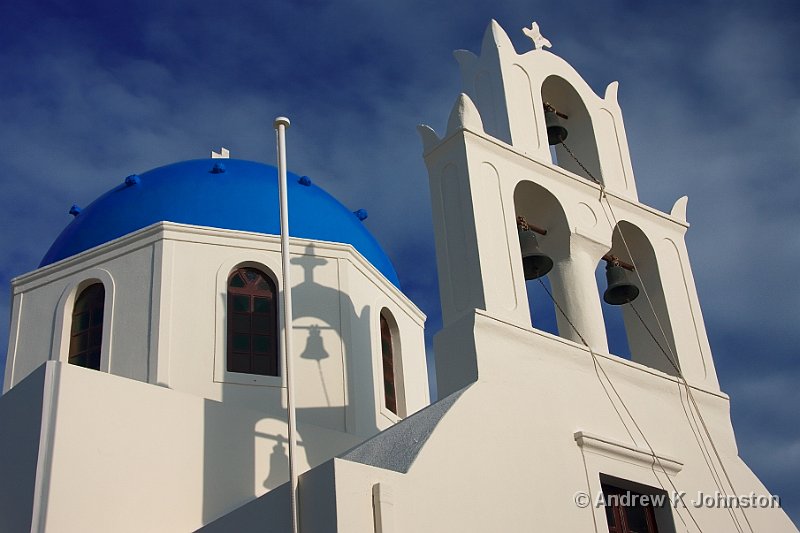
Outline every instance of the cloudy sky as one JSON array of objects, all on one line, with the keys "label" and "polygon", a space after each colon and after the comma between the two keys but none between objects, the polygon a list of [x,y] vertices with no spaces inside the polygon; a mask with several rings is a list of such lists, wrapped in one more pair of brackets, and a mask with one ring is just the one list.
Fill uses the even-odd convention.
[{"label": "cloudy sky", "polygon": [[[506,30],[520,53],[532,47],[520,30],[536,19],[557,53],[569,61],[601,95],[608,83],[617,80],[641,201],[665,211],[684,193],[690,197],[688,245],[722,388],[732,397],[732,417],[743,457],[800,523],[800,369],[799,344],[800,291],[796,277],[800,256],[800,97],[796,37],[800,32],[800,17],[790,2],[671,2],[658,6],[629,1],[559,2],[513,1],[372,2],[360,1],[138,2],[12,0],[4,4],[4,29],[0,36],[0,151],[4,167],[0,179],[5,207],[0,212],[0,316],[8,317],[10,278],[35,268],[54,238],[69,221],[70,204],[85,205],[130,174],[179,160],[205,157],[212,148],[228,147],[235,157],[274,162],[273,118],[283,113],[293,120],[289,135],[290,169],[309,176],[351,208],[367,208],[371,217],[365,222],[394,260],[405,292],[427,313],[429,337],[440,325],[428,184],[415,124],[428,123],[441,134],[460,85],[452,49],[478,50],[486,24],[495,17]],[[3,320],[0,342],[7,342],[7,320]]]}]

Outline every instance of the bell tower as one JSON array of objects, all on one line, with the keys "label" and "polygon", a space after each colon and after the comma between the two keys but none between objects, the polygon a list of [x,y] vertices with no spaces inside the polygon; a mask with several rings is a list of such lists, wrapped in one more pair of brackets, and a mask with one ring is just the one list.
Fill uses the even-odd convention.
[{"label": "bell tower", "polygon": [[[593,353],[609,354],[608,338],[595,270],[606,261],[611,286],[605,300],[621,306],[632,361],[671,376],[681,375],[688,383],[719,392],[718,384],[685,244],[687,197],[679,198],[669,214],[639,203],[621,110],[617,100],[618,82],[611,83],[601,98],[567,62],[545,49],[551,45],[535,23],[524,31],[535,48],[519,55],[503,29],[493,20],[485,32],[480,56],[464,50],[455,51],[464,86],[449,116],[446,133],[440,138],[429,126],[419,125],[430,181],[444,328],[435,339],[439,393],[441,397],[477,379],[475,313],[491,317],[499,327],[515,331],[537,329],[532,323],[525,280],[547,275],[558,324],[558,337],[588,347]],[[537,260],[542,269],[532,274],[530,260]]]}]

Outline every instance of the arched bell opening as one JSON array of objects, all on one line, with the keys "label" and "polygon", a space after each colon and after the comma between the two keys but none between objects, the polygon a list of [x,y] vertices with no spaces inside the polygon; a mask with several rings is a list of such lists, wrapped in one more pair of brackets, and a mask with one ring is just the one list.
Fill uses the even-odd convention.
[{"label": "arched bell opening", "polygon": [[603,297],[608,287],[607,272],[608,263],[604,260],[600,260],[595,271],[595,275],[599,289],[601,305],[608,343],[608,347],[610,353],[628,360],[632,359],[625,323],[623,317],[623,313],[622,306],[609,304]]},{"label": "arched bell opening", "polygon": [[679,364],[655,252],[648,238],[638,227],[626,221],[621,221],[613,230],[612,247],[599,265],[597,272],[599,289],[603,300],[603,314],[611,353],[626,358],[672,375],[678,375]]},{"label": "arched bell opening", "polygon": [[517,186],[514,193],[515,210],[520,252],[518,256],[524,276],[532,327],[558,336],[557,311],[551,297],[554,293],[551,279],[549,275],[557,260],[567,256],[569,248],[569,232],[565,213],[555,196],[540,185],[527,181],[522,181]]},{"label": "arched bell opening", "polygon": [[541,90],[548,141],[554,164],[568,171],[591,181],[603,182],[595,135],[591,117],[581,98],[571,84],[559,76],[551,75],[544,80]]}]

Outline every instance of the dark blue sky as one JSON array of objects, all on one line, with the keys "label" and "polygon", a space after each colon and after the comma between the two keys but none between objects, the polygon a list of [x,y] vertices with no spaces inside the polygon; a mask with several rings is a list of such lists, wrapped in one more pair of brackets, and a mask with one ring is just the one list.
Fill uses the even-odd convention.
[{"label": "dark blue sky", "polygon": [[[4,166],[2,174],[0,316],[8,317],[10,278],[35,268],[54,238],[69,221],[69,205],[85,205],[130,174],[175,161],[206,156],[212,148],[229,147],[234,157],[274,162],[273,118],[281,113],[293,119],[289,135],[290,169],[311,177],[351,208],[368,208],[367,224],[393,258],[406,293],[428,314],[429,336],[440,327],[428,184],[415,125],[424,121],[441,133],[460,86],[452,49],[466,48],[477,52],[488,20],[496,17],[522,53],[531,46],[520,30],[536,19],[557,53],[572,63],[598,93],[617,80],[641,201],[667,212],[679,196],[689,195],[689,249],[722,388],[731,395],[732,415],[741,453],[769,488],[780,495],[796,522],[800,517],[800,362],[798,357],[800,301],[796,272],[800,263],[800,182],[800,98],[796,38],[800,33],[800,18],[789,2],[640,3],[627,1],[565,2],[328,2],[312,0],[290,2],[44,2],[12,0],[4,5],[4,30],[0,35],[0,149]],[[7,342],[7,320],[0,341]]]}]

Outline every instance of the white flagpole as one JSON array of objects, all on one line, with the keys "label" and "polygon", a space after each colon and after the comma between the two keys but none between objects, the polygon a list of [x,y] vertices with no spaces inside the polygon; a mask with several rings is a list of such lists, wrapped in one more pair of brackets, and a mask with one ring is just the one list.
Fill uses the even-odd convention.
[{"label": "white flagpole", "polygon": [[298,486],[298,477],[295,465],[296,437],[295,403],[292,379],[292,306],[291,295],[288,215],[287,170],[286,164],[285,131],[290,124],[289,118],[283,117],[277,117],[274,121],[277,139],[277,152],[280,205],[280,218],[284,322],[284,353],[287,396],[288,428],[288,450],[289,470],[291,493],[290,497],[292,517],[292,533],[298,533],[300,529],[297,498]]}]

